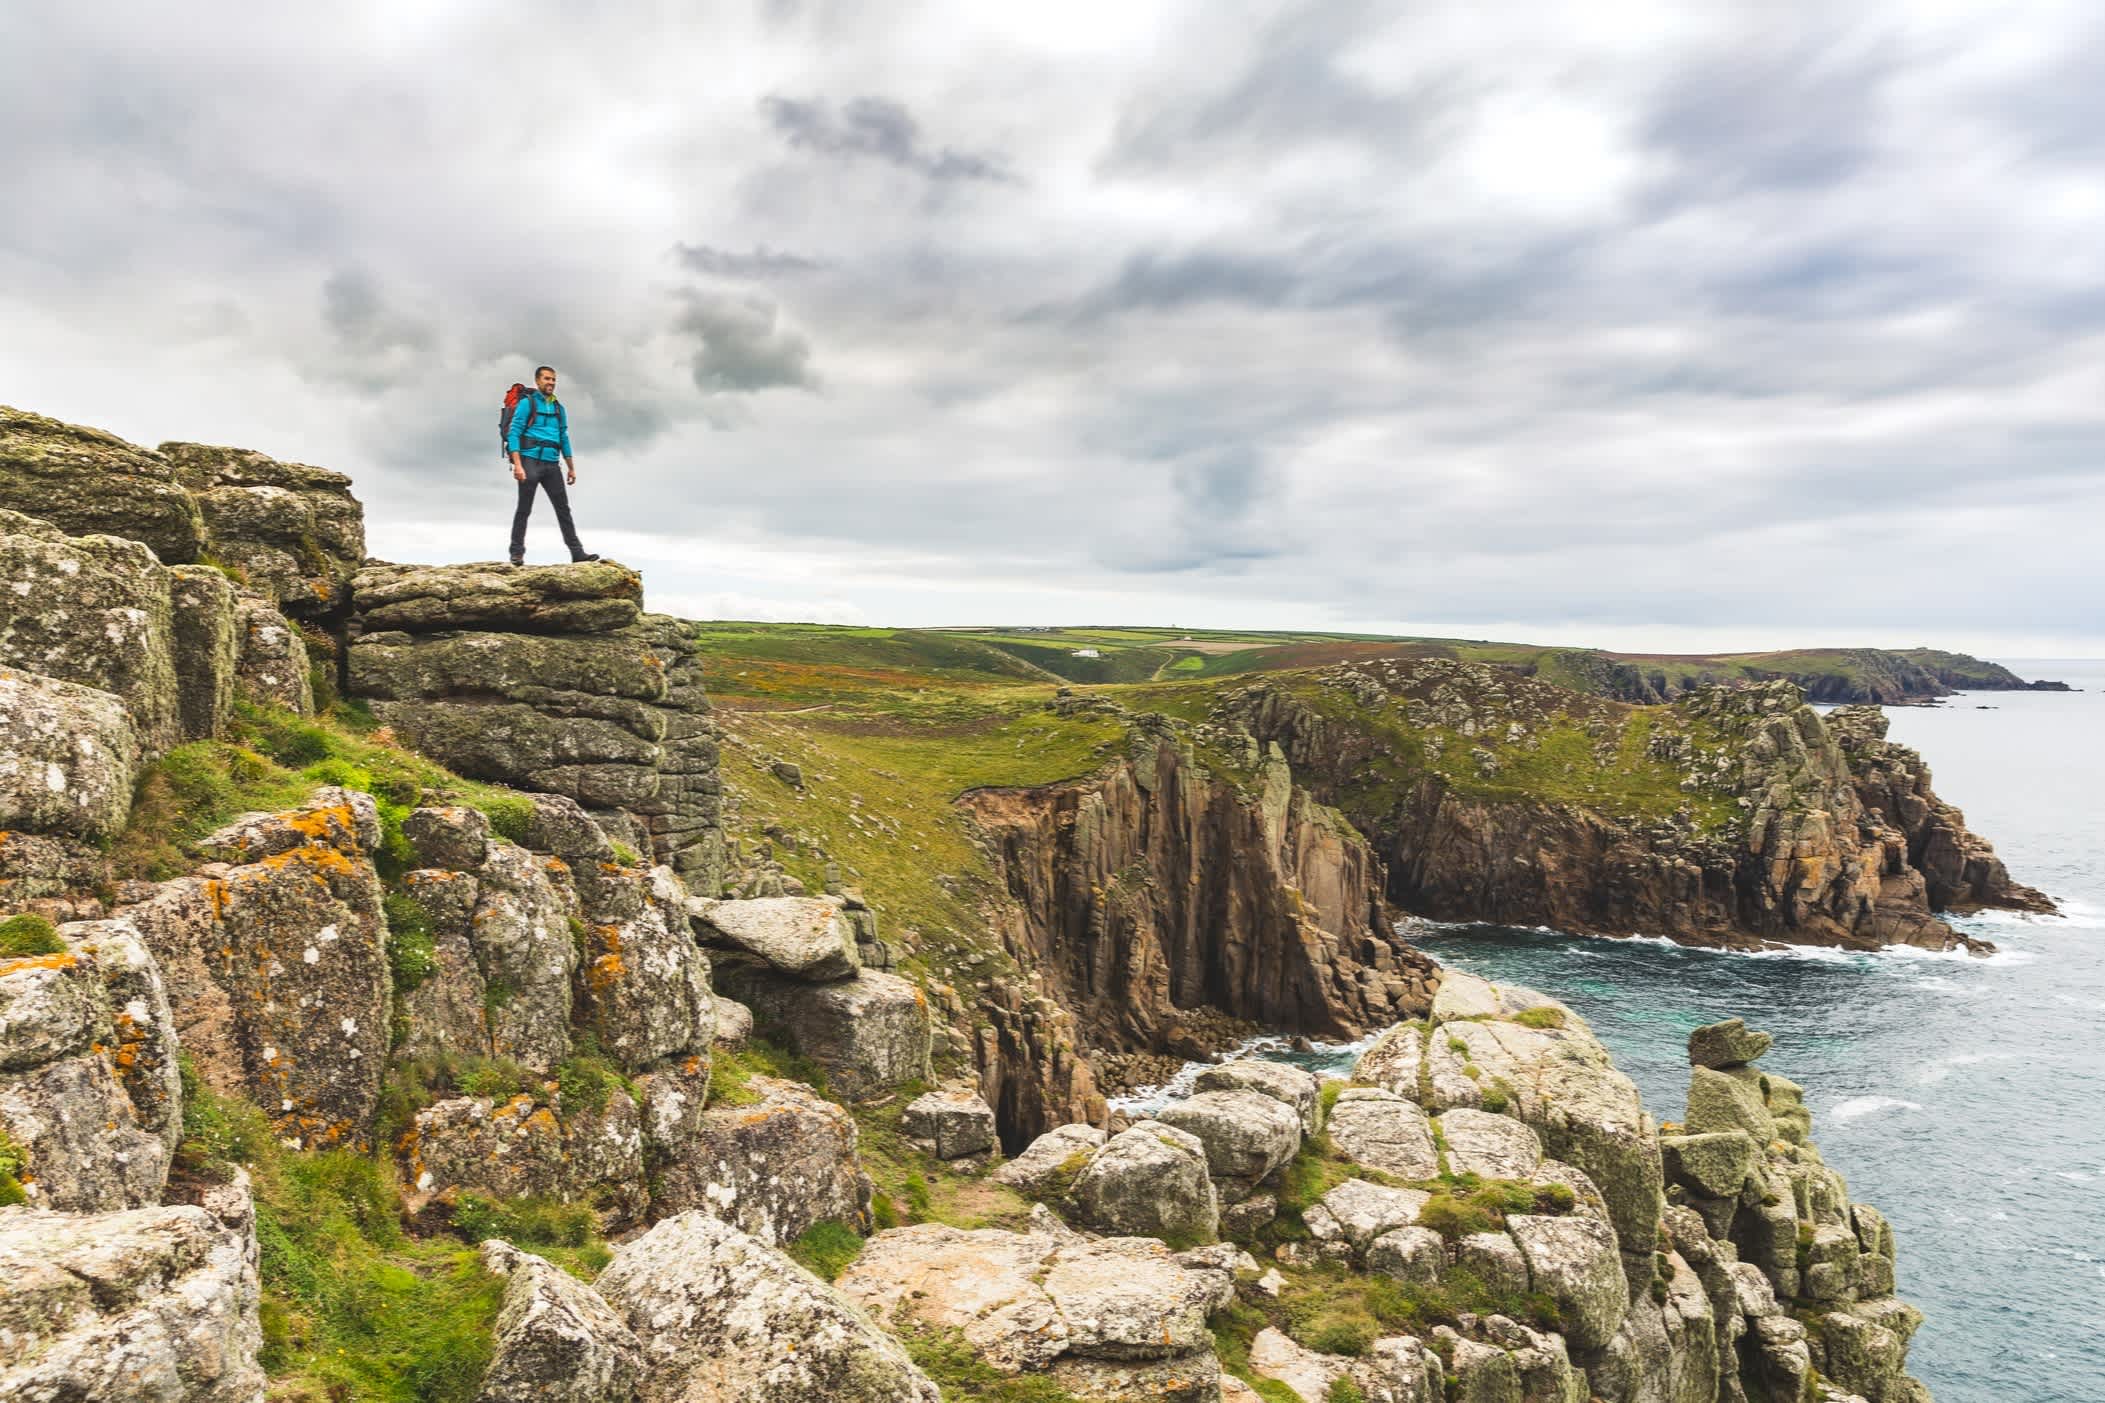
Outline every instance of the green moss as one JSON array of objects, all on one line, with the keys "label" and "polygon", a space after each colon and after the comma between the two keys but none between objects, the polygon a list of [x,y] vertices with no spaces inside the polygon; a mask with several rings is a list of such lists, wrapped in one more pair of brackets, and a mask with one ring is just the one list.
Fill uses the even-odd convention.
[{"label": "green moss", "polygon": [[1365,1396],[1356,1383],[1347,1375],[1341,1375],[1334,1379],[1326,1393],[1326,1403],[1365,1403]]},{"label": "green moss", "polygon": [[437,970],[436,949],[429,912],[414,895],[406,891],[390,890],[383,896],[383,909],[387,926],[387,950],[396,994],[400,996],[414,990]]},{"label": "green moss", "polygon": [[958,1331],[920,1328],[901,1333],[900,1340],[915,1363],[938,1386],[946,1403],[1080,1403],[1070,1394],[1052,1379],[1042,1374],[1004,1374],[979,1357]]},{"label": "green moss", "polygon": [[597,1044],[581,1037],[578,1049],[558,1064],[554,1074],[558,1089],[558,1105],[565,1115],[604,1112],[615,1091],[619,1091],[640,1102],[638,1087],[608,1059],[596,1051]]},{"label": "green moss", "polygon": [[754,1038],[739,1050],[717,1049],[712,1056],[709,1100],[712,1104],[747,1105],[757,1103],[762,1098],[747,1085],[755,1075],[802,1083],[823,1094],[827,1087],[823,1069],[807,1058],[760,1038]]},{"label": "green moss", "polygon": [[0,958],[30,957],[62,953],[67,947],[51,922],[42,916],[31,913],[20,913],[0,922]]},{"label": "green moss", "polygon": [[836,1221],[815,1223],[784,1248],[787,1254],[827,1282],[834,1281],[861,1252],[865,1244],[862,1236],[850,1225]]},{"label": "green moss", "polygon": [[27,1168],[27,1154],[8,1134],[4,1125],[0,1125],[0,1207],[17,1205],[26,1202],[26,1193],[19,1178]]},{"label": "green moss", "polygon": [[498,795],[485,798],[476,806],[488,818],[493,833],[514,844],[524,844],[536,811],[530,799],[514,795]]},{"label": "green moss", "polygon": [[1512,1016],[1511,1021],[1530,1028],[1542,1030],[1560,1029],[1566,1026],[1567,1016],[1564,1010],[1553,1006],[1544,1005],[1529,1008]]},{"label": "green moss", "polygon": [[287,810],[304,802],[316,785],[333,784],[374,795],[381,822],[382,846],[374,861],[384,877],[395,878],[415,865],[414,854],[401,831],[402,820],[434,787],[488,814],[495,810],[516,818],[515,830],[523,835],[533,810],[530,801],[503,787],[468,781],[384,738],[368,714],[355,705],[336,705],[325,717],[302,717],[282,709],[237,702],[223,738],[179,745],[140,772],[129,823],[111,844],[113,876],[162,880],[190,871],[187,847],[242,812]]}]

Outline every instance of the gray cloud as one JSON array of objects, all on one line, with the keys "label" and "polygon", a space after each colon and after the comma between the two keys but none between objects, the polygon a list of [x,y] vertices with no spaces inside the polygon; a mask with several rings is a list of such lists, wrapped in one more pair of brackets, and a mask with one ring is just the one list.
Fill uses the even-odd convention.
[{"label": "gray cloud", "polygon": [[690,362],[694,384],[707,393],[755,391],[775,387],[816,389],[819,383],[811,367],[811,345],[804,335],[783,324],[778,305],[764,297],[691,291],[684,295],[684,309],[677,318],[677,328],[701,341]]},{"label": "gray cloud", "polygon": [[795,276],[819,271],[829,266],[823,261],[757,246],[745,254],[704,245],[683,243],[674,245],[673,256],[686,268],[697,273],[738,279]]},{"label": "gray cloud", "polygon": [[236,442],[354,472],[383,555],[492,555],[510,491],[490,442],[502,388],[543,360],[558,366],[582,467],[577,503],[590,540],[646,565],[654,595],[908,623],[994,617],[1393,628],[1688,648],[1817,642],[2105,645],[2105,575],[2082,530],[2105,515],[2105,414],[2090,352],[2105,322],[2105,215],[2095,202],[2105,20],[2052,2],[1674,7],[1605,24],[1593,12],[1323,0],[1176,1],[1109,14],[775,0],[639,25],[593,7],[535,10],[563,32],[565,104],[552,121],[526,122],[473,76],[530,62],[545,37],[439,5],[414,38],[216,0],[175,11],[120,0],[122,20],[58,8],[9,39],[16,82],[0,87],[0,180],[25,198],[0,223],[0,398],[138,438]]},{"label": "gray cloud", "polygon": [[998,157],[927,145],[916,119],[901,101],[874,96],[855,97],[837,109],[823,100],[787,98],[770,94],[761,101],[760,110],[773,129],[792,147],[821,155],[851,159],[867,157],[919,173],[935,181],[982,181],[1006,183],[1015,179]]}]

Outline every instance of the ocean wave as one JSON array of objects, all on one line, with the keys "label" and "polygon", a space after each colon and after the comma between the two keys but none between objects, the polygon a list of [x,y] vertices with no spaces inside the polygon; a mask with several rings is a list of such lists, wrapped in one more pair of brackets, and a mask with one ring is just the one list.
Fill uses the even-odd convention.
[{"label": "ocean wave", "polygon": [[1944,1057],[1918,1071],[1915,1077],[1916,1083],[1922,1085],[1934,1085],[1947,1079],[1955,1069],[1988,1063],[2017,1060],[2018,1053],[1960,1053]]},{"label": "ocean wave", "polygon": [[1894,1110],[1923,1110],[1922,1104],[1895,1097],[1874,1095],[1852,1098],[1837,1105],[1826,1114],[1831,1120],[1848,1121],[1867,1115]]}]

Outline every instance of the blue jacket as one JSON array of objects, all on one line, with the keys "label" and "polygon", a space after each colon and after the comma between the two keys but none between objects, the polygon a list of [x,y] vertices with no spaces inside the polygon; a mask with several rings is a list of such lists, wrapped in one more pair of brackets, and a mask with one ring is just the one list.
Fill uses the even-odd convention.
[{"label": "blue jacket", "polygon": [[[558,400],[535,392],[521,399],[515,407],[508,439],[508,450],[530,458],[553,461],[560,455],[566,459],[573,457],[567,426],[567,414]],[[530,418],[533,426],[527,429]]]}]

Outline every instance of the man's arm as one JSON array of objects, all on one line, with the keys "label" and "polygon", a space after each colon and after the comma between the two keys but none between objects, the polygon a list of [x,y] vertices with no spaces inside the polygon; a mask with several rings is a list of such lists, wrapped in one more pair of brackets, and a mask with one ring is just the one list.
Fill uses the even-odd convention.
[{"label": "man's arm", "polygon": [[567,408],[558,413],[558,425],[560,440],[560,451],[566,465],[566,476],[569,483],[574,484],[576,472],[572,448],[567,428]]}]

